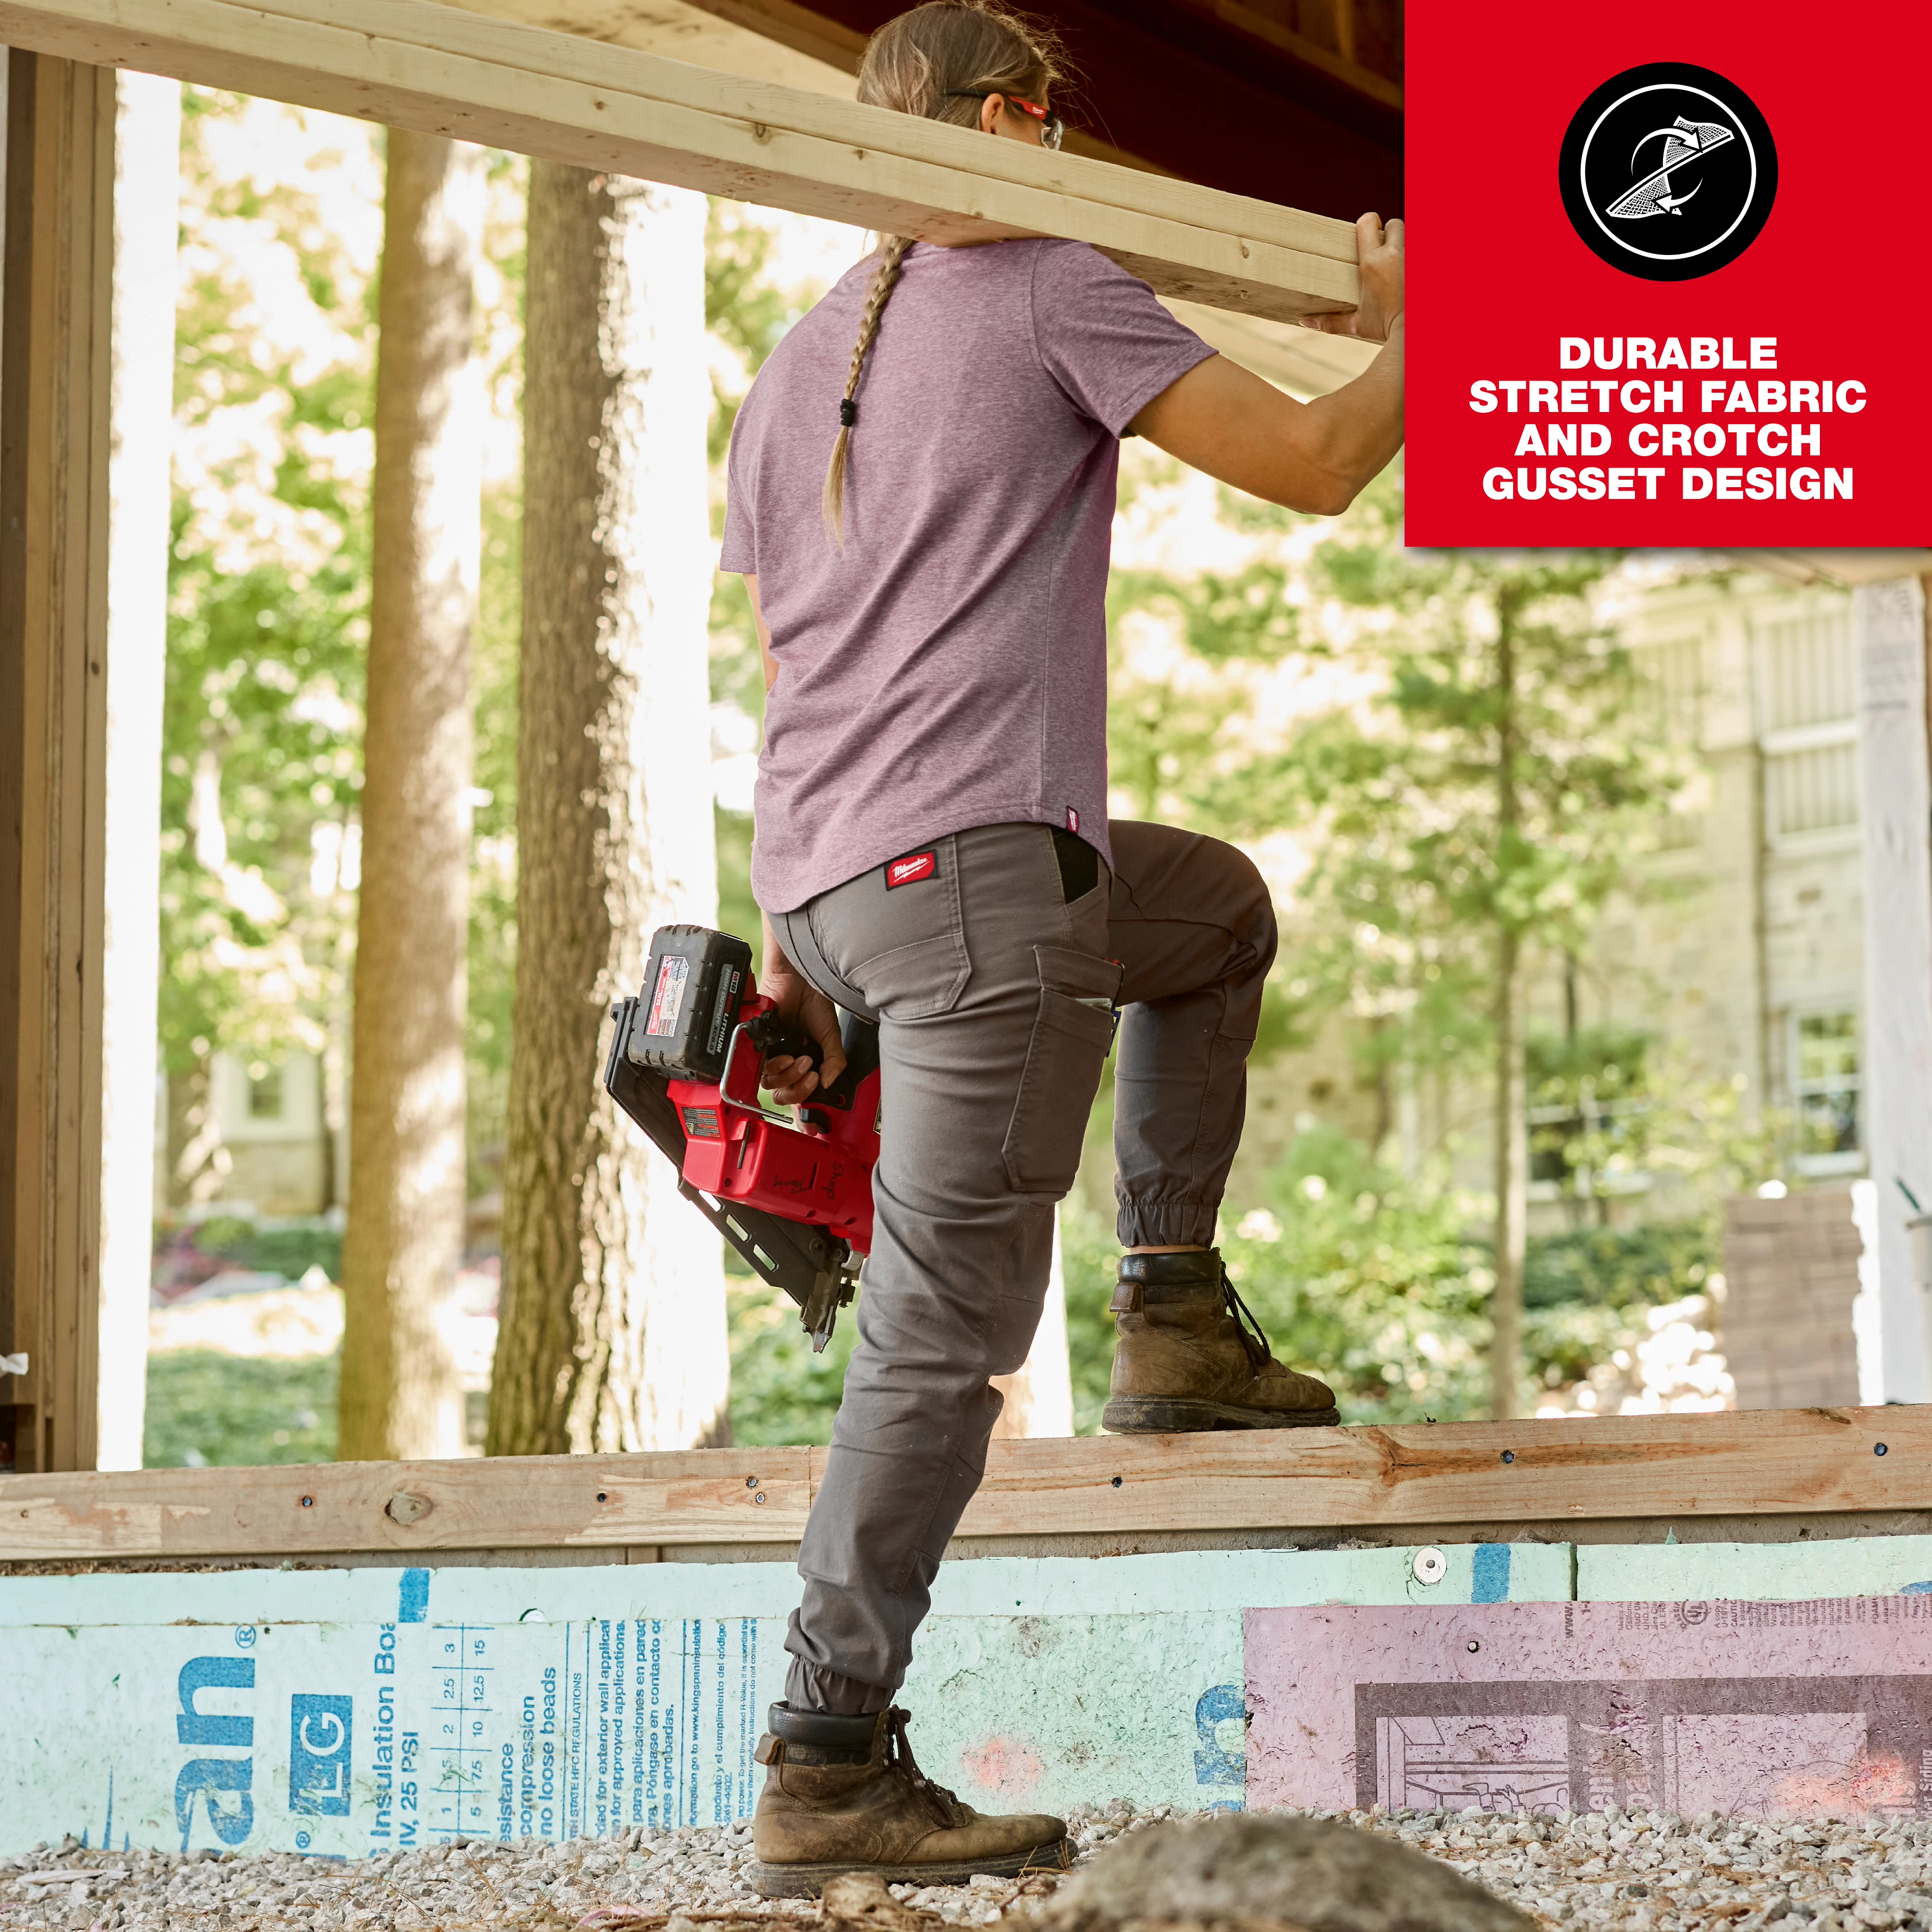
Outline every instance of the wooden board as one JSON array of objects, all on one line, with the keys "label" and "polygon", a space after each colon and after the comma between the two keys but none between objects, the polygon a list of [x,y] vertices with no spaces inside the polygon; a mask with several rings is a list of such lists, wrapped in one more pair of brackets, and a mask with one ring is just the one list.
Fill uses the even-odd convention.
[{"label": "wooden board", "polygon": [[[1932,1506],[1932,1406],[1323,1430],[1170,1437],[1036,1439],[992,1444],[986,1481],[960,1528],[965,1537],[1150,1531],[1436,1525],[1923,1510]],[[0,1478],[0,1560],[308,1555],[378,1551],[788,1543],[800,1536],[826,1452],[801,1448],[690,1451],[659,1454]]]},{"label": "wooden board", "polygon": [[95,1460],[100,1220],[101,948],[103,934],[106,554],[114,88],[112,75],[93,67],[22,54],[12,62],[9,93],[4,375],[0,375],[0,1352],[28,1357],[26,1376],[0,1377],[0,1400],[13,1410],[16,1455],[22,1468],[91,1468]]},{"label": "wooden board", "polygon": [[1058,154],[917,118],[416,0],[0,0],[0,40],[106,65],[128,66],[938,242],[1049,234],[1089,242],[1166,295],[1284,321],[1354,305],[1354,233],[1350,224],[1069,154]]},{"label": "wooden board", "polygon": [[0,1478],[0,1558],[230,1555],[259,1550],[297,1555],[335,1552],[791,1540],[800,1534],[809,1498],[812,1450],[788,1449],[255,1468],[244,1470],[160,1470],[44,1478]]}]

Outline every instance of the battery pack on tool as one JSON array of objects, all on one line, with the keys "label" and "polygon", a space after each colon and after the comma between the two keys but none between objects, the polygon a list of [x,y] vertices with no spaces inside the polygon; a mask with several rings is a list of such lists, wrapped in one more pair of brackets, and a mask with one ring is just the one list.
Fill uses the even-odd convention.
[{"label": "battery pack on tool", "polygon": [[877,1027],[851,1014],[842,1016],[842,1044],[848,1064],[838,1080],[816,1090],[794,1120],[762,1107],[758,1097],[764,1057],[784,1054],[821,1063],[819,1045],[758,990],[746,941],[696,926],[668,926],[655,934],[640,993],[613,1006],[615,1031],[604,1073],[607,1090],[680,1171],[680,1188],[755,1273],[800,1304],[802,1323],[822,1349],[839,1307],[851,1298],[858,1260],[869,1251],[873,1218],[871,1180],[878,1153],[880,1081]]},{"label": "battery pack on tool", "polygon": [[724,1071],[726,1048],[739,1016],[741,995],[751,974],[752,948],[741,938],[695,926],[674,925],[661,928],[655,935],[640,1000],[642,1025],[633,1028],[628,1054],[634,1064],[671,1078],[716,1082]]}]

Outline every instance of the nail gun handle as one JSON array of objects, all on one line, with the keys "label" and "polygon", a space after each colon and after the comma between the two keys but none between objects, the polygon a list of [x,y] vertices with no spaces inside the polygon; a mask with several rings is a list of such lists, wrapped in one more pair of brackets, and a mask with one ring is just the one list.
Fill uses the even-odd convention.
[{"label": "nail gun handle", "polygon": [[762,1057],[782,1055],[805,1058],[815,1070],[823,1066],[824,1052],[818,1041],[798,1023],[776,1012],[765,1013],[751,1022],[747,1030],[754,1046]]}]

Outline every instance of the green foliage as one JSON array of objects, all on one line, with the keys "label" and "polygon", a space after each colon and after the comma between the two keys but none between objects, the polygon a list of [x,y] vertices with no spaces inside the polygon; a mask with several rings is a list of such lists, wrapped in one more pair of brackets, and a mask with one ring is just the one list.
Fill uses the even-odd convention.
[{"label": "green foliage", "polygon": [[1257,664],[1274,664],[1301,644],[1300,612],[1290,598],[1288,566],[1276,560],[1257,560],[1232,575],[1206,572],[1186,580],[1145,571],[1115,570],[1109,578],[1108,592],[1110,620],[1130,610],[1166,610],[1178,619],[1186,646],[1205,663],[1221,666],[1239,659]]},{"label": "green foliage", "polygon": [[[706,308],[707,328],[742,362],[748,382],[808,304],[801,299],[802,291],[782,290],[772,278],[772,257],[776,238],[774,230],[745,205],[712,197],[709,204],[706,231]],[[710,432],[711,458],[715,465],[723,463],[741,396],[728,393],[714,381],[715,406]]]},{"label": "green foliage", "polygon": [[343,1235],[339,1228],[320,1218],[263,1226],[239,1216],[214,1216],[202,1221],[194,1229],[194,1245],[204,1253],[217,1256],[234,1269],[278,1272],[290,1280],[298,1280],[312,1267],[320,1267],[332,1282],[340,1280]]},{"label": "green foliage", "polygon": [[845,1369],[856,1336],[857,1302],[840,1312],[832,1336],[823,1354],[813,1354],[810,1338],[800,1326],[798,1308],[787,1296],[741,1276],[730,1281],[727,1291],[731,1353],[730,1411],[734,1443],[749,1446],[828,1443],[841,1396]]},{"label": "green foliage", "polygon": [[[1159,572],[1115,568],[1108,581],[1107,614],[1110,643],[1108,729],[1109,784],[1129,799],[1130,815],[1235,836],[1226,808],[1228,794],[1239,791],[1253,756],[1233,728],[1252,712],[1256,674],[1277,664],[1301,644],[1300,608],[1291,598],[1290,572],[1281,560],[1263,557],[1232,573],[1203,572],[1184,579]],[[1150,619],[1168,628],[1192,662],[1178,675],[1171,666],[1138,668],[1123,629],[1134,618]]]},{"label": "green foliage", "polygon": [[1580,1028],[1574,1034],[1532,1033],[1526,1040],[1525,1057],[1528,1105],[1537,1108],[1560,1105],[1580,1108],[1591,1097],[1610,1102],[1642,1092],[1651,1036],[1643,1030],[1615,1022]]},{"label": "green foliage", "polygon": [[1709,1274],[1721,1268],[1721,1235],[1714,1218],[1699,1219],[1616,1228],[1588,1228],[1532,1238],[1526,1268],[1524,1294],[1526,1306],[1534,1310],[1586,1303],[1622,1310],[1660,1305],[1702,1288]]},{"label": "green foliage", "polygon": [[[365,478],[373,368],[374,319],[366,280],[321,212],[318,190],[235,177],[218,164],[212,142],[250,110],[243,98],[189,88],[184,96],[184,276],[178,315],[176,420],[180,440],[172,519],[163,770],[161,1046],[168,1066],[185,1072],[219,1046],[270,1052],[296,1041],[315,1048],[333,992],[344,905],[332,892],[308,890],[316,827],[329,826],[338,843],[352,818],[360,778],[360,712],[368,562]],[[255,278],[280,272],[276,328],[263,328]]]},{"label": "green foliage", "polygon": [[1304,891],[1316,932],[1306,969],[1325,978],[1337,1000],[1383,1018],[1375,1050],[1419,1065],[1463,1060],[1485,1046],[1502,944],[1550,955],[1581,947],[1606,901],[1627,882],[1685,780],[1683,767],[1660,738],[1628,652],[1594,614],[1598,590],[1621,561],[1617,553],[1421,552],[1401,548],[1398,499],[1386,489],[1372,494],[1317,555],[1319,572],[1336,598],[1364,613],[1348,652],[1377,688],[1366,711],[1337,711],[1314,721],[1248,790],[1254,818],[1305,824],[1315,835],[1316,864]]},{"label": "green foliage", "polygon": [[237,1356],[212,1350],[186,1349],[155,1353],[148,1357],[143,1459],[147,1467],[233,1466],[320,1462],[334,1460],[338,1359],[334,1355],[290,1358]]},{"label": "green foliage", "polygon": [[1782,1110],[1746,1108],[1748,1082],[1740,1075],[1712,1078],[1691,1071],[1681,1047],[1663,1047],[1637,1029],[1607,1025],[1580,1030],[1574,1036],[1532,1035],[1526,1054],[1533,1174],[1557,1182],[1568,1199],[1594,1202],[1604,1214],[1610,1201],[1665,1181],[1688,1184],[1706,1199],[1754,1188],[1778,1172],[1790,1124]]},{"label": "green foliage", "polygon": [[760,969],[762,935],[760,913],[752,891],[750,874],[752,823],[750,814],[730,812],[720,807],[715,811],[718,887],[718,929],[746,939],[753,946],[754,971]]}]

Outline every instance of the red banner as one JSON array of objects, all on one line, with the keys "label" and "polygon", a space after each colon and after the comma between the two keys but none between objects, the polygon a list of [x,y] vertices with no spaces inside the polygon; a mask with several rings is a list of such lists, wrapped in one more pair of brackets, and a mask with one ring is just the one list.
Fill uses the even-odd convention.
[{"label": "red banner", "polygon": [[1932,542],[1932,499],[1923,468],[1932,407],[1924,342],[1932,272],[1919,216],[1928,182],[1924,77],[1932,68],[1932,8],[1886,8],[1882,34],[1852,31],[1756,0],[1702,0],[1652,10],[1554,11],[1540,0],[1491,0],[1476,28],[1466,10],[1436,5],[1410,10],[1407,66],[1410,326],[1406,479],[1409,541],[1426,546],[1915,547]]}]

